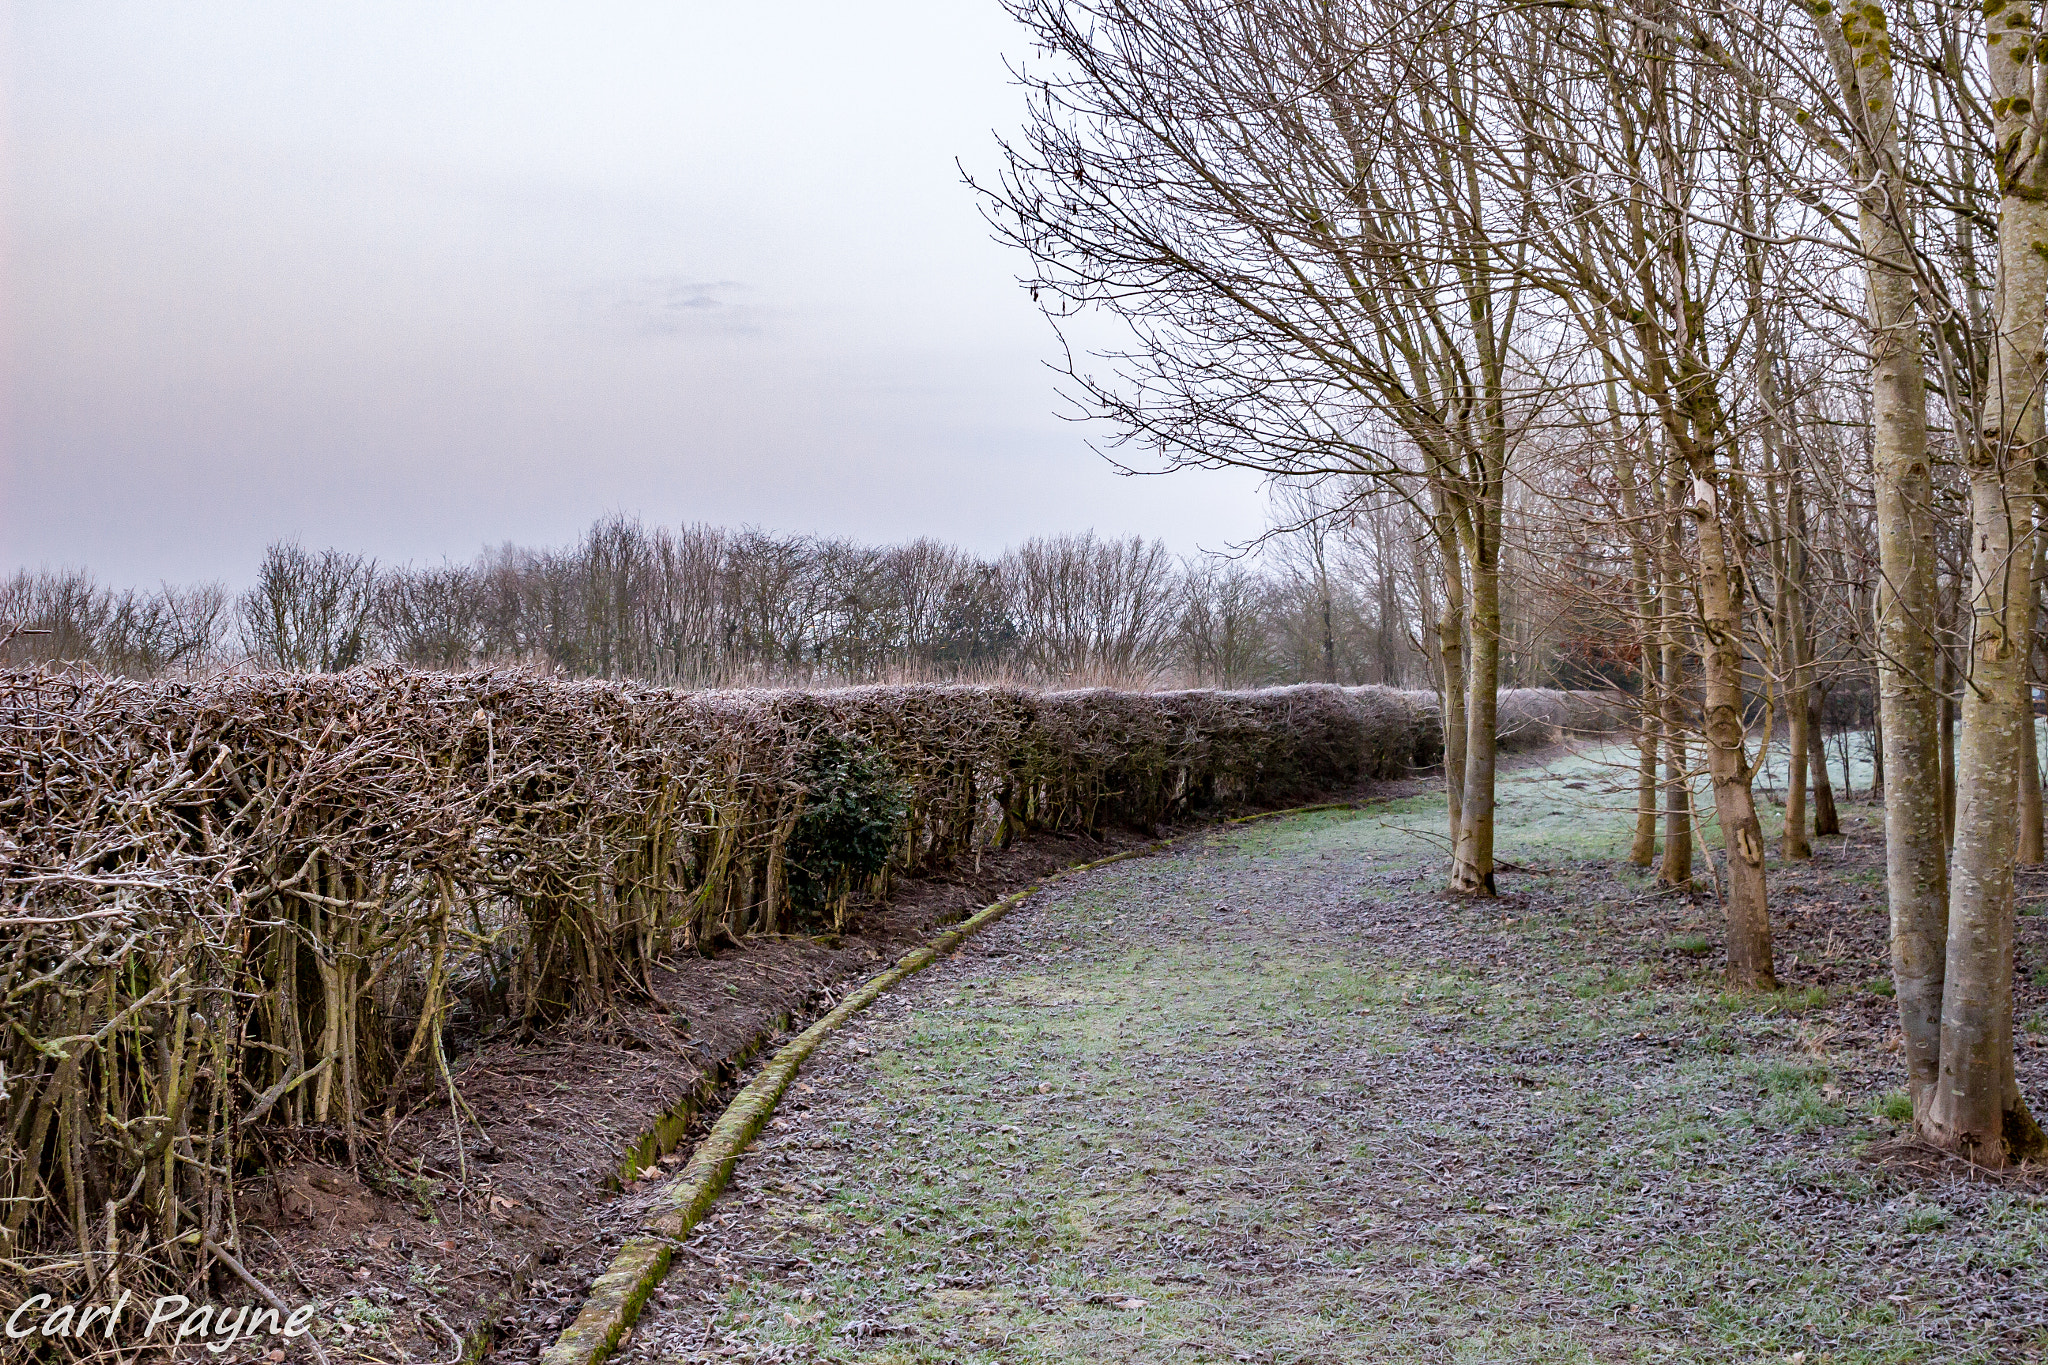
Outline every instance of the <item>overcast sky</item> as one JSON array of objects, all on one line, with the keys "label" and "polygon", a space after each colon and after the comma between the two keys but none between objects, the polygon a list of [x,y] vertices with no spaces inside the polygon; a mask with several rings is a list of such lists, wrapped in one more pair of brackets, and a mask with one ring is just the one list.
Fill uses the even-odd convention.
[{"label": "overcast sky", "polygon": [[1248,475],[1118,476],[1057,413],[1050,331],[1012,281],[1019,264],[989,239],[955,167],[994,168],[993,129],[1015,125],[1021,100],[1002,64],[1023,43],[994,0],[872,0],[868,3],[353,3],[2,1],[5,310],[0,368],[0,565],[86,565],[120,583],[211,577],[244,582],[270,539],[359,548],[391,561],[467,558],[488,542],[563,543],[607,511],[888,540],[932,533],[987,552],[1032,534],[1080,529],[1161,534],[1178,550],[1220,546],[1258,530],[1263,501]]}]

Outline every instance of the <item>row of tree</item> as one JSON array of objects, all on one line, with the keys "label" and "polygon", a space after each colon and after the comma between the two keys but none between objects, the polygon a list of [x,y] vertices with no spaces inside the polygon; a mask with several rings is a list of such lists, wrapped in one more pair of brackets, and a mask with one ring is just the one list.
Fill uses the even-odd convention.
[{"label": "row of tree", "polygon": [[[929,538],[893,547],[691,525],[674,531],[615,516],[593,525],[577,544],[559,549],[498,548],[467,564],[387,568],[360,554],[279,544],[267,550],[251,588],[237,597],[218,586],[138,592],[105,588],[84,571],[20,572],[0,584],[0,627],[12,662],[67,661],[140,677],[237,663],[323,673],[382,658],[439,670],[507,662],[575,676],[631,678],[680,687],[1002,677],[1050,683],[1189,683],[1239,687],[1309,680],[1430,687],[1429,661],[1418,640],[1434,578],[1396,518],[1362,513],[1336,518],[1319,509],[1284,526],[1255,557],[1176,559],[1157,541],[1076,535],[1036,539],[988,561]],[[1548,652],[1525,649],[1527,683],[1547,684]]]},{"label": "row of tree", "polygon": [[1246,467],[1315,491],[1331,514],[1397,503],[1438,567],[1430,648],[1445,686],[1453,888],[1491,895],[1495,701],[1516,636],[1508,609],[1518,592],[1552,604],[1567,657],[1629,689],[1641,704],[1638,861],[1655,859],[1661,786],[1664,877],[1691,879],[1690,774],[1705,771],[1723,853],[1729,975],[1743,987],[1774,986],[1764,839],[1754,792],[1763,736],[1789,721],[1794,770],[1784,854],[1807,853],[1816,696],[1861,674],[1878,693],[1896,987],[1918,1125],[1928,1140],[1995,1165],[2043,1148],[2013,1076],[2013,866],[2037,855],[2041,820],[2027,688],[2043,573],[2039,459],[2048,275],[2048,36],[2027,0],[1889,6],[1877,0],[1595,0],[1567,5],[1306,0],[1007,0],[1034,40],[1027,124],[982,192],[991,224],[1028,259],[1027,287],[1057,323],[1087,313],[1123,324],[1121,345],[1067,348],[1071,399],[1163,466]]}]

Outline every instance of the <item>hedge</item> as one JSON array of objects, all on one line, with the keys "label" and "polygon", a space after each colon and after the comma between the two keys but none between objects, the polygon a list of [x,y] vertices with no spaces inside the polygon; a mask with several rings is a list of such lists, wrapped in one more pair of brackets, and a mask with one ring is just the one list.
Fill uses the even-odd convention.
[{"label": "hedge", "polygon": [[1305,686],[1254,692],[1052,692],[945,686],[689,693],[498,672],[455,675],[371,667],[338,675],[230,674],[191,684],[138,683],[37,671],[1,672],[0,902],[0,1129],[0,1257],[14,1273],[93,1284],[137,1256],[186,1274],[237,1238],[232,1179],[257,1124],[314,1128],[355,1154],[372,1111],[420,1084],[447,1084],[450,1032],[533,1027],[644,992],[653,960],[765,932],[837,927],[852,896],[1041,831],[1153,825],[1214,807],[1278,803],[1435,763],[1441,750],[1434,698],[1384,689]]}]

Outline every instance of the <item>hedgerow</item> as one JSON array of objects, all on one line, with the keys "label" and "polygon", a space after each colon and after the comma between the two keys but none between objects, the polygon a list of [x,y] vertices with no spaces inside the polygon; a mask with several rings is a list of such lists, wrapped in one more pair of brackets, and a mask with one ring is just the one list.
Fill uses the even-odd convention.
[{"label": "hedgerow", "polygon": [[151,685],[46,672],[0,672],[0,1019],[0,1258],[16,1275],[97,1284],[137,1257],[187,1276],[238,1239],[233,1184],[266,1126],[304,1129],[357,1157],[375,1111],[422,1085],[449,1086],[450,1018],[461,1000],[465,1028],[528,1029],[646,992],[655,960],[760,933],[827,928],[844,918],[850,898],[1039,831],[1148,827],[1215,807],[1284,802],[1435,763],[1441,745],[1434,699],[1385,689],[1305,686],[1246,693],[1073,691],[937,686],[689,693],[498,672],[448,674],[379,667],[332,675],[251,674]]}]

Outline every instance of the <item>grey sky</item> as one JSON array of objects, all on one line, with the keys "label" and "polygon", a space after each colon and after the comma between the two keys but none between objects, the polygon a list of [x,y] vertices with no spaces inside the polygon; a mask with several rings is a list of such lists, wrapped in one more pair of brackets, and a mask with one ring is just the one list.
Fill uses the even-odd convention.
[{"label": "grey sky", "polygon": [[848,3],[142,3],[2,2],[5,91],[0,565],[87,564],[115,581],[247,576],[264,542],[282,536],[365,549],[388,559],[466,558],[488,541],[563,542],[605,511],[884,539],[934,533],[986,551],[1035,533],[1086,528],[1157,533],[1185,551],[1254,533],[1263,504],[1248,475],[1119,478],[1055,415],[1051,334],[1011,281],[1018,265],[989,240],[953,164],[993,168],[992,128],[1015,122],[1019,100],[1001,60],[1022,43],[993,0],[884,0]]}]

